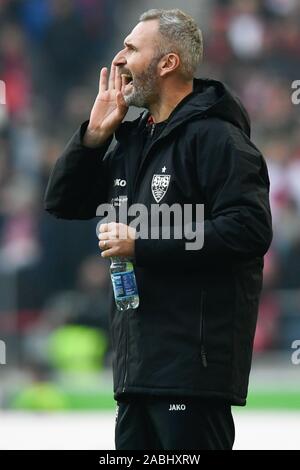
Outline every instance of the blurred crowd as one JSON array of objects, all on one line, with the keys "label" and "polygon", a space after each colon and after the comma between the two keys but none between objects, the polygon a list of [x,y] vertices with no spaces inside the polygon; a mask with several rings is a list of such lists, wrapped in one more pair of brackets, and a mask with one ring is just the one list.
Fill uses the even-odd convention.
[{"label": "blurred crowd", "polygon": [[[109,63],[115,47],[115,37],[121,43],[116,16],[121,0],[0,0],[0,82],[5,84],[6,105],[0,103],[0,336],[8,342],[10,362],[29,368],[42,366],[46,369],[48,359],[43,356],[44,340],[52,332],[76,325],[105,335],[105,347],[99,364],[109,367],[111,363],[107,318],[108,300],[108,268],[99,255],[95,231],[96,221],[63,221],[54,219],[44,212],[42,201],[49,173],[67,141],[82,121],[86,120],[95,96],[99,70],[102,65]],[[292,103],[292,82],[300,78],[300,3],[296,0],[216,0],[210,2],[209,24],[201,25],[201,17],[196,19],[205,32],[205,54],[200,76],[224,80],[241,98],[252,118],[252,139],[262,151],[267,161],[271,183],[271,200],[274,228],[274,241],[265,259],[265,280],[255,345],[257,352],[289,347],[295,335],[295,327],[300,331],[300,174],[300,106]]]},{"label": "blurred crowd", "polygon": [[[95,221],[64,221],[54,219],[43,210],[43,198],[50,171],[66,143],[81,122],[87,119],[96,94],[100,68],[111,58],[114,38],[119,29],[115,19],[120,1],[96,0],[0,0],[0,80],[2,93],[0,99],[0,337],[7,345],[7,371],[14,367],[40,377],[51,368],[58,351],[49,352],[52,333],[69,336],[68,326],[79,326],[82,335],[104,334],[106,347],[99,358],[98,366],[111,366],[108,330],[108,276],[107,265],[101,258],[97,243]],[[63,351],[76,370],[79,362],[68,356],[69,350]],[[70,343],[69,349],[79,351],[79,346]],[[64,359],[60,359],[65,368],[69,367]],[[96,363],[91,359],[89,364],[92,368]]]},{"label": "blurred crowd", "polygon": [[289,349],[292,341],[300,330],[300,240],[300,105],[293,104],[292,97],[293,92],[292,83],[300,78],[300,3],[296,0],[217,0],[212,11],[206,41],[204,66],[206,75],[212,75],[227,82],[241,98],[251,116],[252,126],[252,138],[267,160],[271,185],[270,197],[273,220],[274,238],[271,248],[265,258],[264,285],[255,344],[255,350],[259,352],[276,348]]}]

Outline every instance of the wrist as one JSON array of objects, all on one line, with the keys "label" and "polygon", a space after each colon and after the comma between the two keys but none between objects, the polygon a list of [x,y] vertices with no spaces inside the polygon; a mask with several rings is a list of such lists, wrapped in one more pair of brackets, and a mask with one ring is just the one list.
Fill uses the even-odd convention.
[{"label": "wrist", "polygon": [[87,147],[92,148],[96,148],[102,146],[105,142],[107,140],[108,136],[104,136],[99,129],[93,127],[89,125],[87,128],[85,133],[83,137],[83,144]]}]

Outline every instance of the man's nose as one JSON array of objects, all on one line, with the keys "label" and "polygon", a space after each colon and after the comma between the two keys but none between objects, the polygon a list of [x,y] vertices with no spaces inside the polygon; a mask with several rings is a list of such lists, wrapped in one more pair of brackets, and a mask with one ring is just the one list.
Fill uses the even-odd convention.
[{"label": "man's nose", "polygon": [[126,64],[126,60],[123,49],[122,51],[118,52],[116,56],[114,57],[113,61],[113,65],[118,66],[122,66]]}]

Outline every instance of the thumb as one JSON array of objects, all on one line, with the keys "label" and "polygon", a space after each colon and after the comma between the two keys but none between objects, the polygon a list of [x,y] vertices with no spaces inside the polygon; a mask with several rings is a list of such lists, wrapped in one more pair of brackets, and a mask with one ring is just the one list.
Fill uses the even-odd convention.
[{"label": "thumb", "polygon": [[127,104],[126,103],[123,95],[122,92],[118,92],[116,96],[116,102],[118,110],[118,111],[122,113],[122,114],[127,112],[128,108]]}]

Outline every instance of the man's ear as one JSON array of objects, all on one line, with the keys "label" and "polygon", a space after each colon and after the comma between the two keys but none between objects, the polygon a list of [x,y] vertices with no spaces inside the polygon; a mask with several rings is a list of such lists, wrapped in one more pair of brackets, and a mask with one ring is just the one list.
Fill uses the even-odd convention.
[{"label": "man's ear", "polygon": [[167,53],[161,60],[159,71],[161,77],[165,76],[169,73],[177,69],[180,65],[180,59],[177,53]]}]

